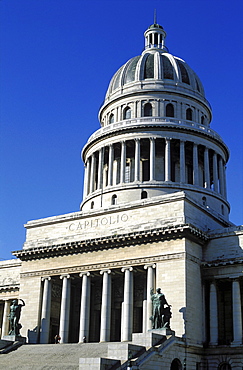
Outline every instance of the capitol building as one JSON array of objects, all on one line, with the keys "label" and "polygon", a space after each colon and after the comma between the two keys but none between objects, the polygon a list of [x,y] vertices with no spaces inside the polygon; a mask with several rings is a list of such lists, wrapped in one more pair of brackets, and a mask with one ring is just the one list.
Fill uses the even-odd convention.
[{"label": "capitol building", "polygon": [[[165,29],[155,22],[144,32],[145,46],[141,55],[133,57],[120,67],[111,80],[99,113],[100,128],[91,135],[82,151],[82,159],[85,165],[84,190],[79,212],[30,221],[26,225],[26,240],[22,249],[12,252],[16,259],[0,262],[0,323],[2,337],[9,332],[8,314],[12,299],[22,299],[25,303],[21,316],[21,335],[27,337],[27,344],[53,344],[55,335],[59,333],[62,343],[78,343],[83,346],[93,343],[110,346],[109,355],[104,356],[106,365],[95,363],[91,357],[80,359],[80,370],[114,369],[169,370],[191,369],[204,370],[243,370],[243,226],[237,226],[229,221],[230,206],[227,200],[226,165],[229,159],[229,150],[220,135],[211,128],[212,110],[199,77],[183,59],[174,56],[167,50]],[[160,287],[171,309],[170,329],[152,329],[152,306],[150,291]],[[116,347],[127,345],[130,358],[117,367]]]}]

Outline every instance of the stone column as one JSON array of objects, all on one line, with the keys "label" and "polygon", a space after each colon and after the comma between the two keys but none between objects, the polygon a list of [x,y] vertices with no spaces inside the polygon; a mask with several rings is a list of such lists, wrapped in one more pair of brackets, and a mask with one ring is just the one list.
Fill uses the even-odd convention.
[{"label": "stone column", "polygon": [[232,296],[233,316],[233,343],[234,345],[238,345],[242,344],[242,319],[241,300],[241,296],[239,279],[235,279],[232,283]]},{"label": "stone column", "polygon": [[41,320],[40,341],[41,344],[47,344],[49,341],[50,320],[51,300],[51,277],[43,277],[42,280],[44,283],[43,296],[42,303]]},{"label": "stone column", "polygon": [[104,152],[104,148],[101,148],[99,151],[99,157],[98,170],[98,174],[97,189],[101,189],[102,188],[102,184],[103,176],[102,177],[103,172],[103,168]]},{"label": "stone column", "polygon": [[224,184],[225,186],[224,177],[224,169],[222,157],[220,157],[219,162],[219,180],[220,190],[220,194],[223,196],[225,196],[225,188]]},{"label": "stone column", "polygon": [[63,280],[62,291],[61,303],[60,320],[60,325],[59,334],[61,338],[60,343],[66,343],[68,342],[69,330],[69,326],[70,306],[71,282],[70,275],[63,275],[59,278]]},{"label": "stone column", "polygon": [[139,181],[140,179],[140,139],[135,139],[135,168],[134,181]]},{"label": "stone column", "polygon": [[132,339],[133,321],[133,268],[131,267],[125,267],[120,270],[125,273],[124,284],[124,300],[122,310],[122,332],[121,341],[129,341]]},{"label": "stone column", "polygon": [[5,300],[4,305],[3,319],[2,326],[2,338],[4,335],[8,335],[9,331],[9,321],[8,316],[10,312],[10,305],[11,301],[9,300]]},{"label": "stone column", "polygon": [[171,143],[170,138],[166,138],[165,141],[165,181],[171,181]]},{"label": "stone column", "polygon": [[210,287],[210,344],[213,345],[217,345],[218,343],[218,316],[217,297],[217,291],[215,282],[211,282]]},{"label": "stone column", "polygon": [[90,300],[91,286],[90,282],[91,276],[90,272],[83,272],[85,273],[80,273],[79,276],[82,277],[82,287],[81,296],[80,317],[79,338],[79,342],[83,342],[83,338],[86,337],[87,343],[89,340],[89,333],[90,313]]},{"label": "stone column", "polygon": [[193,184],[195,185],[199,185],[199,181],[198,168],[198,145],[194,143],[193,146]]},{"label": "stone column", "polygon": [[89,194],[90,188],[90,161],[88,157],[87,162],[87,166],[85,168],[84,186],[84,194],[83,192],[84,198]]},{"label": "stone column", "polygon": [[126,143],[127,142],[123,141],[121,143],[121,164],[120,179],[120,183],[124,183],[125,181],[125,174],[126,158]]},{"label": "stone column", "polygon": [[213,175],[214,191],[217,192],[218,192],[218,168],[217,157],[217,153],[214,153],[213,158]]},{"label": "stone column", "polygon": [[210,180],[209,163],[209,155],[208,148],[205,147],[204,154],[204,187],[206,188],[210,188]]},{"label": "stone column", "polygon": [[144,268],[145,269],[147,270],[147,292],[146,296],[147,304],[147,309],[146,316],[147,318],[146,331],[152,329],[152,322],[150,319],[150,318],[152,315],[152,309],[151,290],[152,288],[154,291],[155,279],[155,272],[156,264],[152,264],[148,265],[145,265]]},{"label": "stone column", "polygon": [[155,178],[155,138],[150,138],[150,181],[153,181]]},{"label": "stone column", "polygon": [[185,183],[185,166],[186,168],[185,161],[185,141],[181,140],[180,141],[180,183]]},{"label": "stone column", "polygon": [[94,179],[95,163],[95,158],[94,154],[92,154],[91,159],[91,164],[90,179],[90,192],[92,193],[94,190]]},{"label": "stone column", "polygon": [[101,316],[100,338],[100,342],[106,342],[110,341],[110,336],[111,314],[111,270],[103,270],[99,272],[101,273],[99,274],[103,274],[103,280],[102,295]]},{"label": "stone column", "polygon": [[112,144],[110,144],[109,147],[109,155],[108,172],[108,186],[111,186],[112,184],[113,178],[112,180],[113,170],[114,153],[114,149]]}]

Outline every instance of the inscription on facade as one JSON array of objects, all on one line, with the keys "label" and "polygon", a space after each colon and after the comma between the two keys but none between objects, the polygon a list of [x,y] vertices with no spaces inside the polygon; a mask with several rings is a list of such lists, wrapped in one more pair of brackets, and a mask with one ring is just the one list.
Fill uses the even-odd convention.
[{"label": "inscription on facade", "polygon": [[112,225],[114,225],[120,223],[124,223],[128,221],[129,217],[128,215],[124,213],[120,215],[120,214],[95,218],[83,221],[75,222],[70,223],[67,229],[72,232],[75,231],[79,231],[87,229],[91,229],[99,227],[106,227]]}]

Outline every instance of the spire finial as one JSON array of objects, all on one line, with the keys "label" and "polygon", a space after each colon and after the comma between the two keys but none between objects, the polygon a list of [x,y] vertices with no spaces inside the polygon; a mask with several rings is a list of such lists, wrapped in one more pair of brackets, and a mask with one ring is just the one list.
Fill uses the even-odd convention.
[{"label": "spire finial", "polygon": [[157,18],[156,9],[154,9],[154,24],[157,24]]}]

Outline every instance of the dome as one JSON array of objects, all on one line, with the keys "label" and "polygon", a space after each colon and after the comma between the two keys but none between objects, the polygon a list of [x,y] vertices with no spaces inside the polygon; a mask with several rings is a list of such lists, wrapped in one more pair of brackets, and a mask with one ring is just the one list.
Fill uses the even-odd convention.
[{"label": "dome", "polygon": [[115,73],[110,82],[105,99],[105,103],[116,97],[139,89],[144,90],[149,89],[152,81],[153,85],[153,90],[165,91],[176,90],[196,96],[200,99],[205,98],[204,88],[198,76],[189,66],[185,61],[169,53],[164,43],[166,34],[162,26],[155,23],[150,26],[145,33],[145,49],[140,56],[136,56],[129,60]]}]

